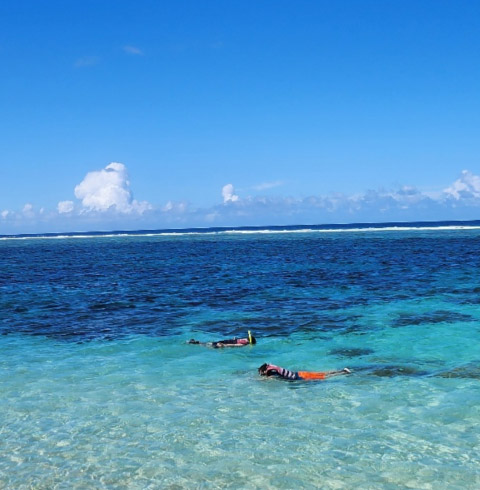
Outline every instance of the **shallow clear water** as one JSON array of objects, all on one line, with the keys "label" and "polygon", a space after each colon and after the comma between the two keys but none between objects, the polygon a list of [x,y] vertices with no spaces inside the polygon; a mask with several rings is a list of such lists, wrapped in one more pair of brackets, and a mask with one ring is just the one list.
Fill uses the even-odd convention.
[{"label": "shallow clear water", "polygon": [[[478,345],[480,312],[480,232],[476,230],[400,231],[245,235],[71,238],[60,240],[7,240],[0,243],[0,453],[0,488],[468,488],[479,488],[480,356]],[[295,370],[323,370],[350,367],[354,373],[320,382],[286,382],[258,377],[256,367],[267,361]],[[258,339],[257,346],[219,350],[184,344],[187,339],[214,340],[244,334],[250,328]]]}]

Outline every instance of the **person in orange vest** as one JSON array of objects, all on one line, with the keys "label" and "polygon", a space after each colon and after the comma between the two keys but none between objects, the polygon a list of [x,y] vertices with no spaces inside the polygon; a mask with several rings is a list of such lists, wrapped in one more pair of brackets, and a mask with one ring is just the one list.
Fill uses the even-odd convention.
[{"label": "person in orange vest", "polygon": [[257,369],[261,376],[274,376],[289,380],[323,380],[335,376],[347,374],[351,374],[351,370],[347,368],[341,370],[320,372],[298,371],[291,371],[272,364],[265,363]]}]

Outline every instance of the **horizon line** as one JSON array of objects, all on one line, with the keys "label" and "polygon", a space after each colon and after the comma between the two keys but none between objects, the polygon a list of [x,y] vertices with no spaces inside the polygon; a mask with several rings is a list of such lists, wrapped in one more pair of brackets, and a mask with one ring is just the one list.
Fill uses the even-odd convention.
[{"label": "horizon line", "polygon": [[53,238],[66,238],[136,236],[154,236],[233,233],[282,233],[305,232],[380,231],[416,230],[465,229],[480,229],[480,220],[423,220],[419,221],[366,222],[316,224],[278,225],[263,225],[229,226],[171,228],[119,230],[99,230],[63,232],[0,234],[0,240],[14,239]]}]

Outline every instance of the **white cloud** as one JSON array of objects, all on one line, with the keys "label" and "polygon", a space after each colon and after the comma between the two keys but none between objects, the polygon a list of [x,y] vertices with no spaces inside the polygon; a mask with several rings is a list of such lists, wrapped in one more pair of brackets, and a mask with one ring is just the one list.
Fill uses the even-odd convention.
[{"label": "white cloud", "polygon": [[64,214],[71,213],[74,209],[74,203],[71,201],[62,201],[58,203],[57,208],[59,214]]},{"label": "white cloud", "polygon": [[259,184],[255,186],[253,186],[253,189],[258,191],[267,190],[273,188],[278,187],[283,185],[283,182],[279,181],[275,181],[273,182],[267,182]]},{"label": "white cloud", "polygon": [[89,172],[81,183],[75,187],[75,196],[82,201],[82,205],[86,211],[91,211],[104,212],[109,210],[113,210],[125,214],[142,214],[146,211],[151,210],[152,206],[146,201],[139,202],[133,199],[128,178],[127,169],[123,163],[112,162],[102,170]]},{"label": "white cloud", "polygon": [[143,56],[144,54],[142,50],[136,47],[129,45],[123,47],[124,52],[130,55]]},{"label": "white cloud", "polygon": [[467,199],[469,200],[474,199],[480,199],[480,177],[475,175],[471,172],[467,170],[463,170],[460,178],[455,181],[452,185],[444,190],[447,197],[452,197],[456,200]]},{"label": "white cloud", "polygon": [[172,201],[168,201],[164,207],[161,209],[165,212],[168,212],[173,210],[174,206],[174,203]]},{"label": "white cloud", "polygon": [[238,197],[232,184],[223,185],[222,192],[223,201],[214,206],[197,208],[185,201],[170,201],[155,210],[148,202],[138,202],[133,197],[125,164],[113,162],[101,170],[89,172],[75,190],[75,196],[81,201],[67,200],[58,202],[55,210],[42,212],[30,203],[15,211],[0,211],[2,233],[61,231],[105,229],[155,229],[173,227],[273,225],[405,221],[467,220],[480,219],[480,177],[469,171],[463,171],[457,180],[442,191],[426,192],[411,186],[404,186],[391,189],[376,189],[349,195],[340,193],[303,197],[279,196],[273,197],[265,195]]},{"label": "white cloud", "polygon": [[177,214],[182,214],[188,211],[188,203],[184,201],[178,202],[168,201],[162,209],[162,211],[166,213]]},{"label": "white cloud", "polygon": [[231,202],[235,202],[239,200],[239,196],[235,194],[234,188],[232,184],[226,184],[222,189],[222,194],[224,203]]},{"label": "white cloud", "polygon": [[23,208],[22,211],[23,215],[28,218],[32,218],[34,216],[33,205],[29,203],[26,203]]},{"label": "white cloud", "polygon": [[[444,192],[425,192],[412,186],[402,186],[392,189],[384,189],[370,190],[350,195],[339,193],[310,196],[305,198],[289,197],[248,196],[240,199],[235,193],[234,185],[228,184],[222,188],[223,203],[210,208],[188,210],[182,218],[182,222],[194,226],[199,224],[199,219],[210,226],[235,226],[289,224],[355,223],[364,222],[466,220],[479,219],[478,209],[480,205],[480,178],[470,172],[463,172],[460,179]],[[458,200],[454,198],[452,188],[458,192]],[[231,202],[235,202],[235,206],[224,206]]]}]

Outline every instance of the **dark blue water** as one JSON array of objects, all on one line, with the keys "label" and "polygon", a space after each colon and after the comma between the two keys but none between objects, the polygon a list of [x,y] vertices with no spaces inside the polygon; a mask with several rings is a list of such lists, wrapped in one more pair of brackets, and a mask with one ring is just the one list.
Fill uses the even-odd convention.
[{"label": "dark blue water", "polygon": [[110,339],[131,334],[158,336],[178,334],[187,328],[219,335],[240,335],[249,327],[262,336],[285,335],[298,331],[335,331],[339,333],[372,328],[351,310],[359,306],[380,305],[408,298],[441,298],[449,305],[448,309],[423,313],[407,311],[389,319],[388,325],[398,327],[432,322],[475,321],[470,315],[463,312],[462,305],[480,304],[480,232],[456,230],[386,232],[263,234],[189,234],[178,236],[120,236],[40,240],[7,240],[0,243],[0,307],[4,314],[0,327],[1,334],[20,333],[45,336],[74,341],[83,341],[97,338]]}]

